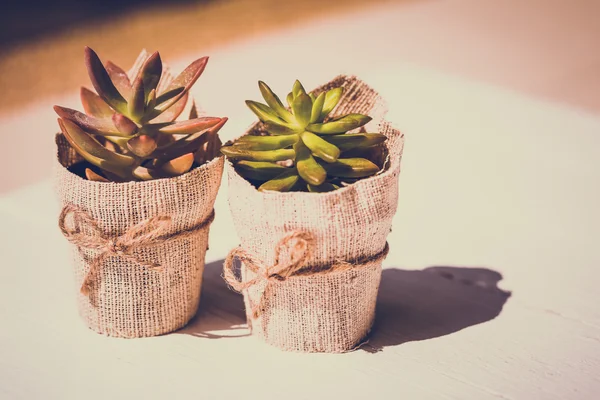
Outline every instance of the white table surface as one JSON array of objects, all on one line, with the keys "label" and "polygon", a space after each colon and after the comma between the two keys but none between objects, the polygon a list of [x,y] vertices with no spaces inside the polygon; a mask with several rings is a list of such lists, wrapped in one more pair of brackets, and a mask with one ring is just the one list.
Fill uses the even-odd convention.
[{"label": "white table surface", "polygon": [[[227,207],[227,186],[224,180],[217,202],[199,313],[189,326],[178,332],[155,338],[128,340],[103,337],[87,329],[77,316],[68,247],[57,228],[57,210],[49,178],[0,196],[0,234],[2,253],[0,282],[0,399],[159,399],[163,398],[234,399],[365,399],[594,399],[600,389],[600,317],[597,281],[600,276],[600,188],[600,117],[531,99],[519,94],[396,61],[360,60],[353,66],[330,62],[319,68],[284,68],[284,60],[266,60],[268,53],[282,49],[289,36],[243,44],[215,53],[194,94],[211,114],[231,117],[221,136],[228,140],[253,121],[242,100],[257,97],[256,79],[265,79],[282,93],[297,75],[311,88],[340,72],[355,72],[385,95],[390,106],[389,118],[407,134],[400,188],[400,204],[389,239],[391,250],[385,262],[375,330],[366,348],[342,355],[284,353],[247,335],[241,297],[227,288],[219,276],[223,256],[238,243]],[[55,120],[50,104],[40,104],[0,120],[0,134],[22,128],[34,118],[45,128],[36,151],[50,159]],[[56,100],[57,104],[76,106],[76,97]]]}]

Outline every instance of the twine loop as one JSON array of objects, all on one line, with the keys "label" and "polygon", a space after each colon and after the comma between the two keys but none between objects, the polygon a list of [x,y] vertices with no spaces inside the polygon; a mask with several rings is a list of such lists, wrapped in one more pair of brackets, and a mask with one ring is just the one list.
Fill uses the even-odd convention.
[{"label": "twine loop", "polygon": [[[134,253],[137,249],[153,247],[175,239],[188,237],[203,229],[207,228],[214,219],[214,209],[207,219],[188,229],[169,234],[168,232],[172,224],[172,217],[165,215],[158,215],[137,223],[128,229],[122,236],[112,236],[106,233],[99,227],[98,223],[87,211],[73,204],[67,204],[62,210],[59,219],[59,227],[66,239],[80,249],[95,250],[101,252],[89,263],[89,269],[83,281],[80,291],[83,295],[88,296],[94,288],[95,278],[103,262],[107,257],[116,256],[139,265],[152,271],[160,271],[164,269],[160,264],[142,259]],[[71,215],[74,222],[71,227],[67,227],[67,219]]]},{"label": "twine loop", "polygon": [[[373,262],[381,260],[388,255],[389,247],[387,243],[381,252],[371,257],[365,258],[354,263],[338,260],[327,269],[306,267],[306,263],[312,254],[312,250],[316,242],[315,238],[312,234],[301,231],[294,231],[285,235],[278,243],[275,248],[275,263],[271,266],[265,265],[253,255],[239,246],[231,250],[224,261],[223,272],[224,279],[232,289],[240,293],[259,283],[264,283],[264,288],[257,303],[253,305],[249,297],[250,307],[250,316],[254,319],[258,318],[263,310],[265,301],[274,283],[284,281],[293,276],[306,275],[321,275],[353,269]],[[247,269],[254,273],[255,277],[245,280],[237,277],[234,270],[234,262],[236,258],[243,262]]]}]

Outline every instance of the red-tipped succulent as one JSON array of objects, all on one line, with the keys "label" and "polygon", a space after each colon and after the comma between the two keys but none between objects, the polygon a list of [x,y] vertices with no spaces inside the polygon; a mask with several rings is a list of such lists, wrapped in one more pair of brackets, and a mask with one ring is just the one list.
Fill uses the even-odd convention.
[{"label": "red-tipped succulent", "polygon": [[[195,165],[204,163],[218,155],[221,143],[217,133],[226,122],[228,118],[200,117],[193,101],[188,106],[189,91],[204,70],[209,57],[201,58],[193,62],[178,77],[173,77],[163,65],[158,52],[148,55],[144,50],[129,73],[109,61],[104,65],[93,50],[85,47],[85,63],[95,92],[81,87],[81,99],[85,113],[59,106],[53,107],[59,116],[58,122],[63,134],[74,150],[94,167],[85,169],[85,175],[89,180],[122,182],[136,180],[146,180],[180,175],[188,171]],[[187,109],[190,117],[186,120],[176,120]]]}]

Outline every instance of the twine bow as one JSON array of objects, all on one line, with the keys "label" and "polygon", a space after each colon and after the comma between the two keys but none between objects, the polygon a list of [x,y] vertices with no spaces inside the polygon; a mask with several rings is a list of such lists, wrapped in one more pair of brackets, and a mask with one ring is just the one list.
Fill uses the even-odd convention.
[{"label": "twine bow", "polygon": [[[95,278],[104,260],[108,257],[117,256],[153,271],[162,271],[163,267],[159,264],[151,261],[146,261],[135,255],[135,249],[152,247],[177,238],[187,237],[208,226],[214,220],[214,210],[206,220],[189,229],[171,234],[167,234],[172,222],[172,217],[164,215],[159,215],[140,222],[130,228],[122,236],[111,236],[107,234],[99,227],[97,221],[87,212],[74,204],[68,204],[62,209],[59,219],[59,227],[68,241],[81,249],[96,250],[100,252],[90,263],[88,272],[85,277],[80,290],[83,295],[89,296],[94,286]],[[74,223],[72,228],[67,227],[66,220],[69,215],[73,216]]]},{"label": "twine bow", "polygon": [[[263,310],[265,301],[274,283],[280,281],[284,281],[293,276],[325,274],[352,269],[358,266],[377,261],[386,257],[390,248],[387,243],[382,251],[374,256],[363,259],[355,263],[344,261],[337,261],[330,267],[326,269],[315,269],[305,268],[305,262],[309,259],[316,240],[312,234],[300,231],[294,231],[283,237],[278,243],[275,249],[275,263],[271,266],[266,266],[259,260],[239,246],[231,250],[224,261],[224,278],[231,288],[240,293],[261,282],[265,282],[265,286],[259,300],[256,304],[252,304],[249,296],[250,306],[250,316],[254,319],[258,318]],[[233,261],[236,257],[243,262],[246,267],[255,274],[255,277],[247,280],[236,278]],[[284,260],[282,257],[283,252],[287,253]]]}]

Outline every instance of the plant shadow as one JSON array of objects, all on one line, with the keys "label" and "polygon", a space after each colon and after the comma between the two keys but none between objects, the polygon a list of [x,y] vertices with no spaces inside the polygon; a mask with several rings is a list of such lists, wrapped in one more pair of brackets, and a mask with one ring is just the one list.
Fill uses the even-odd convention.
[{"label": "plant shadow", "polygon": [[[221,275],[224,260],[219,260],[205,265],[202,287],[201,297],[198,310],[196,314],[183,329],[181,329],[176,333],[211,339],[232,338],[247,336],[250,334],[246,323],[246,317],[242,295],[229,289]],[[215,332],[225,331],[240,330],[239,334],[229,334],[223,335]]]},{"label": "plant shadow", "polygon": [[437,266],[420,270],[384,269],[377,302],[376,319],[371,335],[361,349],[370,352],[382,351],[386,347],[400,345],[407,342],[425,340],[444,336],[493,319],[499,315],[505,303],[512,293],[499,289],[497,284],[502,278],[501,274],[491,269]]}]

